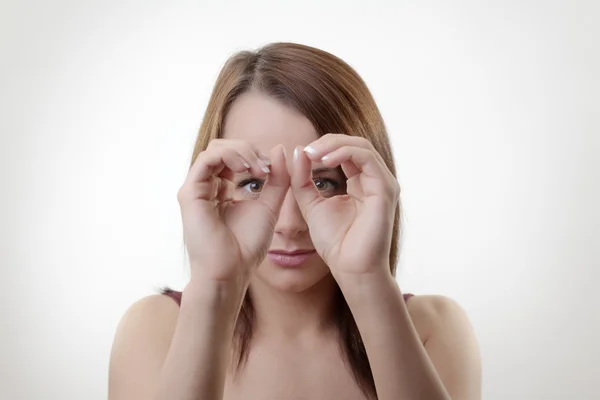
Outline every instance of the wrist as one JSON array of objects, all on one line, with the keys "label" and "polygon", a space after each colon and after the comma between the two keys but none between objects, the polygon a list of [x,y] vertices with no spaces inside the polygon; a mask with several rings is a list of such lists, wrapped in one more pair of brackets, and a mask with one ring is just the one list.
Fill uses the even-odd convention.
[{"label": "wrist", "polygon": [[188,283],[183,290],[182,303],[187,299],[189,303],[201,303],[213,309],[221,311],[225,311],[230,308],[238,312],[245,295],[249,284],[245,279],[240,279],[228,281],[217,281],[195,275]]},{"label": "wrist", "polygon": [[363,274],[338,274],[335,278],[344,296],[349,304],[353,302],[363,303],[375,298],[380,297],[392,292],[399,292],[399,287],[393,275],[389,272],[389,268],[378,268],[376,272],[372,272]]},{"label": "wrist", "polygon": [[378,287],[382,285],[388,285],[396,283],[395,277],[391,274],[389,267],[380,267],[376,268],[373,268],[372,271],[362,273],[346,272],[341,272],[333,273],[338,285],[346,287],[350,290],[364,290]]}]

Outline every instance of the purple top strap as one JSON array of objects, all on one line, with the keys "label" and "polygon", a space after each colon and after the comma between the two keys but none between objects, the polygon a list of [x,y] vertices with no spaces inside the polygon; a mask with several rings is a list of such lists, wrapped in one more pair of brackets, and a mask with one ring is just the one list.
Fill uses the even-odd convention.
[{"label": "purple top strap", "polygon": [[[172,290],[167,288],[162,290],[162,294],[163,294],[171,298],[179,305],[181,304],[182,292]],[[414,295],[410,293],[405,293],[407,294],[403,294],[403,296],[406,303],[410,298],[414,296]]]}]

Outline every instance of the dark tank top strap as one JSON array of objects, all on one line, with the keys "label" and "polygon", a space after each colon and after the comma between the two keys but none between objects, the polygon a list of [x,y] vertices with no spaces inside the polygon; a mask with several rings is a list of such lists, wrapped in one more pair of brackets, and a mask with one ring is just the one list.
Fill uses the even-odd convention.
[{"label": "dark tank top strap", "polygon": [[[182,292],[177,291],[167,288],[161,290],[162,294],[167,296],[174,300],[178,305],[181,305],[182,293]],[[414,294],[410,293],[407,293],[403,294],[404,301],[407,302],[410,298],[414,296]]]},{"label": "dark tank top strap", "polygon": [[177,291],[167,288],[165,288],[161,290],[162,294],[167,296],[174,300],[179,306],[181,305],[182,293],[182,292]]}]

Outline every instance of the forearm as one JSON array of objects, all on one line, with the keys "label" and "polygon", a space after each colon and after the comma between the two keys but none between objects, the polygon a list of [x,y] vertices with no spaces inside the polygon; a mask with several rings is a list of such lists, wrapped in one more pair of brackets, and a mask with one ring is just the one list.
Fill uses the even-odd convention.
[{"label": "forearm", "polygon": [[366,349],[374,379],[379,400],[396,400],[400,399],[413,400],[449,400],[450,398],[423,346],[412,322],[400,290],[393,277],[381,275],[366,278],[346,280],[340,286],[357,324]]},{"label": "forearm", "polygon": [[225,284],[219,285],[196,281],[188,284],[183,293],[179,317],[170,347],[161,371],[157,400],[222,400],[226,370],[230,361],[232,341],[235,323],[245,291],[244,286]]}]

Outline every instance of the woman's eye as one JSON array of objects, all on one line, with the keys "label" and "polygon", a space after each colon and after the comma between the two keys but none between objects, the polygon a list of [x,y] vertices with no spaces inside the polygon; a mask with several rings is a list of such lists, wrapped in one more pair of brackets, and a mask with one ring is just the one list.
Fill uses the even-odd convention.
[{"label": "woman's eye", "polygon": [[319,191],[324,191],[333,190],[337,188],[337,183],[329,179],[321,178],[314,178],[314,183],[316,187]]},{"label": "woman's eye", "polygon": [[241,182],[238,186],[242,188],[249,193],[260,193],[264,184],[264,182],[259,180],[246,180]]}]

